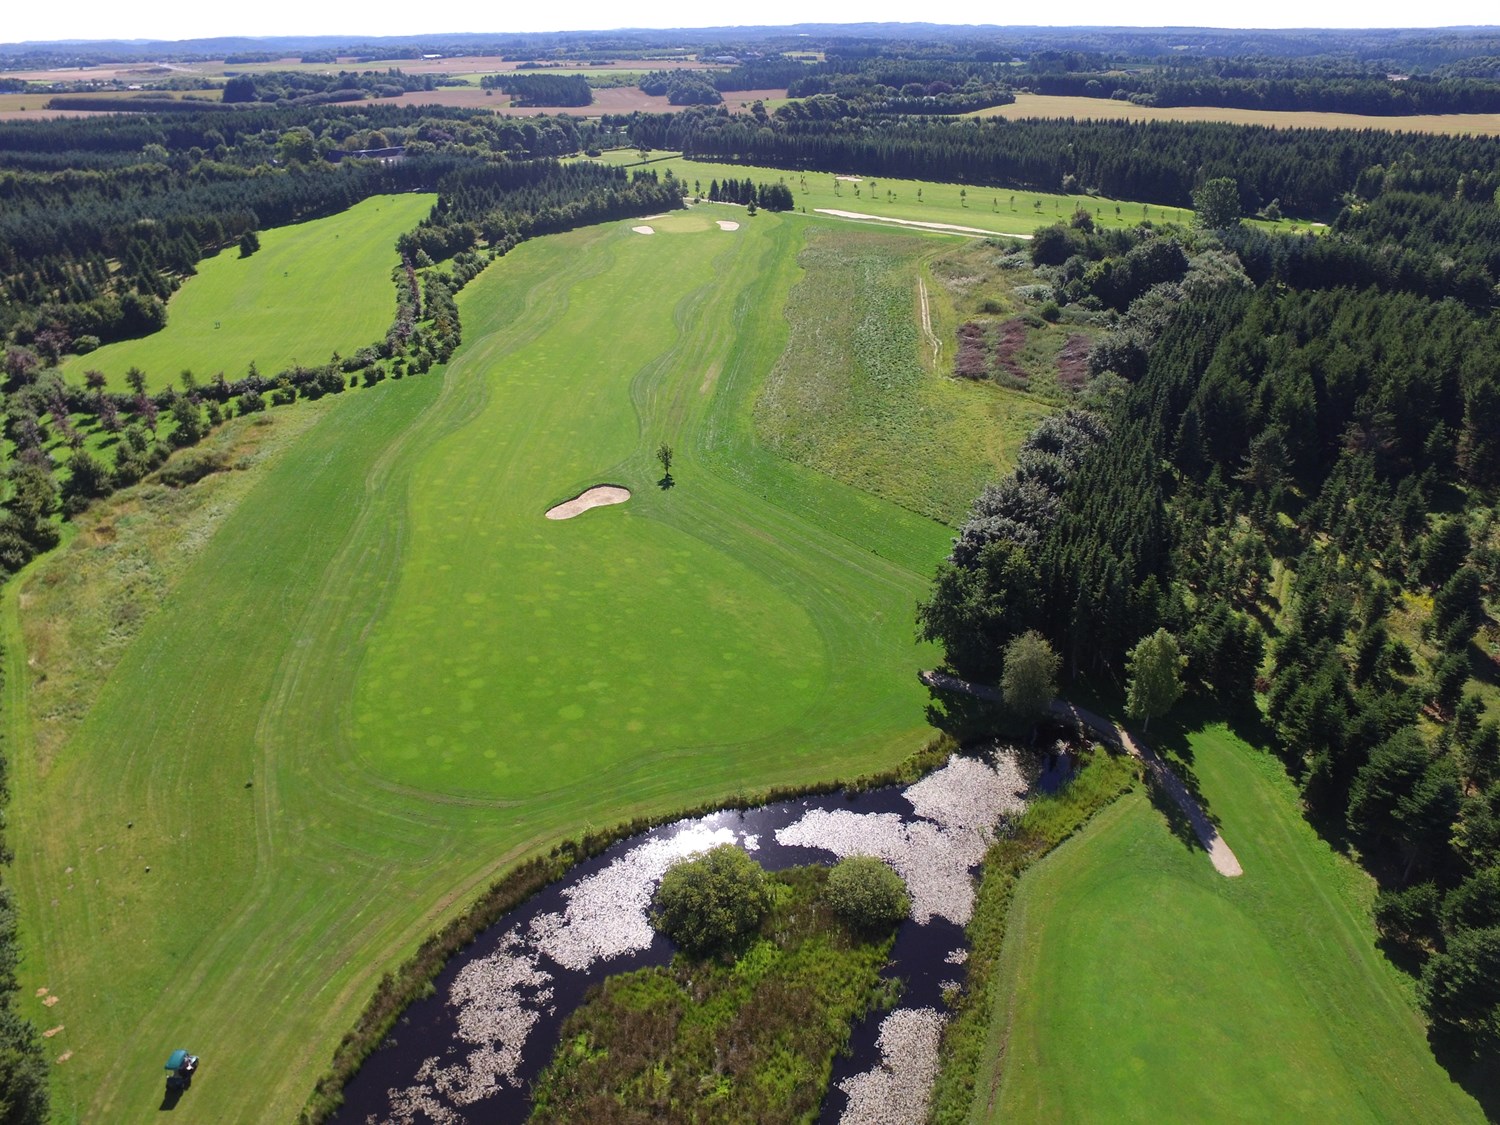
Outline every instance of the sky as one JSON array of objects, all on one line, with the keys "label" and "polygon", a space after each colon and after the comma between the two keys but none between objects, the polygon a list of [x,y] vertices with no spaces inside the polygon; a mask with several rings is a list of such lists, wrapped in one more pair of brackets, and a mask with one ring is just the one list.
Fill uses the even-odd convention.
[{"label": "sky", "polygon": [[357,37],[449,32],[555,31],[628,27],[700,27],[749,22],[765,26],[798,22],[896,22],[916,19],[953,24],[988,23],[1078,25],[1313,27],[1408,27],[1416,17],[1427,27],[1496,23],[1500,16],[1494,0],[1436,0],[1418,7],[1389,0],[1262,0],[1254,5],[1208,5],[1199,0],[1157,0],[1148,6],[1122,5],[1116,0],[1070,0],[1044,7],[1003,5],[992,0],[951,0],[929,7],[904,0],[762,0],[752,5],[717,5],[689,0],[633,0],[629,3],[577,0],[564,4],[523,4],[452,0],[436,5],[378,0],[362,3],[255,0],[250,3],[205,3],[201,0],[155,0],[148,4],[122,4],[115,0],[82,0],[53,4],[11,0],[0,7],[0,42],[66,39],[181,39],[220,36],[325,35]]}]

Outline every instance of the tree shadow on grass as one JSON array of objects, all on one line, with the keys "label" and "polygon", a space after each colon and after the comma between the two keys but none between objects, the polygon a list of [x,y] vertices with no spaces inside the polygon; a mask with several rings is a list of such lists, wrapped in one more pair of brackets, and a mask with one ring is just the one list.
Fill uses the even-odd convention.
[{"label": "tree shadow on grass", "polygon": [[1460,1036],[1434,1028],[1428,1028],[1428,1040],[1435,1057],[1453,1080],[1478,1102],[1489,1121],[1500,1121],[1500,1050],[1492,1048],[1475,1052],[1471,1043]]},{"label": "tree shadow on grass", "polygon": [[663,491],[671,490],[675,485],[675,480],[670,473],[666,473],[663,477],[658,480],[657,485]]},{"label": "tree shadow on grass", "polygon": [[961,745],[997,732],[1004,723],[1004,710],[997,704],[959,693],[948,693],[930,688],[931,701],[925,709],[927,721],[936,729],[950,736]]},{"label": "tree shadow on grass", "polygon": [[1198,836],[1191,821],[1176,801],[1162,786],[1151,777],[1148,770],[1146,785],[1146,790],[1151,804],[1162,816],[1170,832],[1191,852],[1207,852]]},{"label": "tree shadow on grass", "polygon": [[1380,935],[1377,930],[1376,947],[1389,962],[1402,972],[1413,978],[1420,977],[1422,969],[1428,959],[1426,952],[1409,944]]}]

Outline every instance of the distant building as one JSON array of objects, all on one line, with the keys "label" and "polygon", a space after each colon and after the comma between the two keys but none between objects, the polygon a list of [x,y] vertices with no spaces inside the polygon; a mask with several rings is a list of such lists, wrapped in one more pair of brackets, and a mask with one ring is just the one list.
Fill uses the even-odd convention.
[{"label": "distant building", "polygon": [[327,154],[328,161],[336,164],[345,159],[358,159],[377,160],[384,163],[397,162],[404,158],[406,150],[404,145],[386,148],[363,150],[330,150]]}]

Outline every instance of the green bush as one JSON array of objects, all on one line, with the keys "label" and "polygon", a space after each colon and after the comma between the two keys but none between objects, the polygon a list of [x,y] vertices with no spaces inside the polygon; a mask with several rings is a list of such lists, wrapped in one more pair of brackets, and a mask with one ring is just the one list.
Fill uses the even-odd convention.
[{"label": "green bush", "polygon": [[853,856],[840,861],[829,873],[826,892],[830,906],[843,921],[856,930],[871,932],[894,926],[909,916],[910,900],[902,879],[884,861],[868,856]]},{"label": "green bush", "polygon": [[228,455],[222,452],[206,452],[196,451],[181,456],[171,461],[160,470],[157,478],[164,484],[173,488],[181,488],[194,483],[212,474],[229,469]]},{"label": "green bush", "polygon": [[763,869],[738,847],[724,843],[694,859],[677,862],[666,873],[654,898],[653,924],[691,955],[700,956],[735,949],[758,928],[773,902]]}]

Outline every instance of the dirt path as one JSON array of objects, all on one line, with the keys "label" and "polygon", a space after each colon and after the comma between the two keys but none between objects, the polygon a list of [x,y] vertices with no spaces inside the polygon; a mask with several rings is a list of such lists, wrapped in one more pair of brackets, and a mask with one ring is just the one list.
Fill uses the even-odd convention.
[{"label": "dirt path", "polygon": [[816,213],[842,218],[887,223],[915,228],[971,234],[989,237],[1030,240],[1034,237],[1029,234],[1011,234],[973,227],[937,222],[931,222],[885,217],[837,209],[815,208]]},{"label": "dirt path", "polygon": [[924,278],[919,276],[918,283],[921,323],[924,335],[933,348],[935,366],[940,362],[942,349],[941,342],[932,329],[932,325],[928,290]]},{"label": "dirt path", "polygon": [[[1050,706],[1051,713],[1057,717],[1071,719],[1089,728],[1102,739],[1120,746],[1145,764],[1153,779],[1175,802],[1187,818],[1217,872],[1227,877],[1238,877],[1244,872],[1237,858],[1202,808],[1182,782],[1147,744],[1138,741],[1122,727],[1077,705],[1058,698]],[[1001,702],[1001,693],[995,688],[973,683],[937,671],[923,671],[919,677],[927,686],[964,694],[994,702]]]}]

